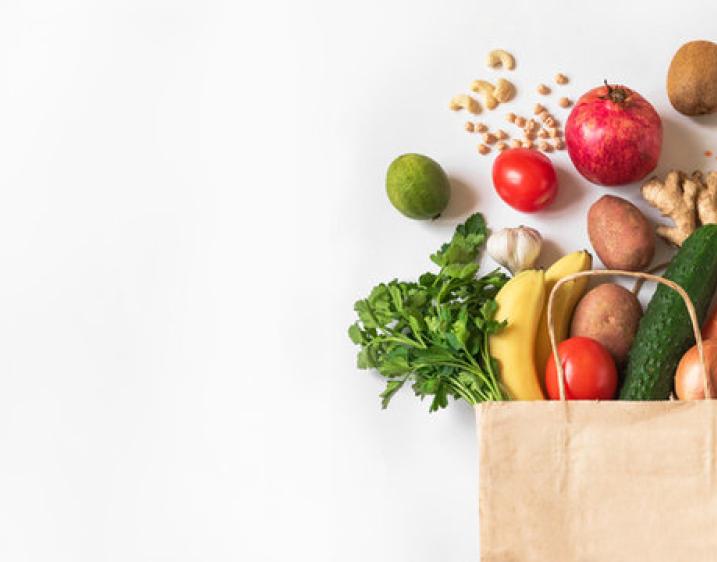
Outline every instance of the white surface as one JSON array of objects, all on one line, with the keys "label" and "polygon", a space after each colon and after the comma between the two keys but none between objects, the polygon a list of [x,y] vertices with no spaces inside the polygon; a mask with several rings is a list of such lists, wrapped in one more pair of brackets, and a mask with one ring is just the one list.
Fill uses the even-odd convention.
[{"label": "white surface", "polygon": [[[344,333],[353,319],[352,304],[376,283],[397,276],[410,279],[431,266],[427,257],[471,210],[481,209],[494,227],[524,223],[540,228],[552,242],[552,254],[584,247],[584,210],[604,191],[577,179],[564,155],[557,156],[562,191],[556,206],[537,216],[522,216],[496,200],[489,177],[491,158],[479,158],[460,118],[445,109],[450,97],[487,72],[482,61],[489,47],[508,47],[519,60],[513,77],[521,93],[510,109],[530,109],[535,85],[562,70],[573,79],[567,90],[573,98],[606,78],[633,86],[653,102],[664,117],[666,140],[660,170],[704,164],[703,149],[717,149],[709,118],[698,124],[670,110],[663,87],[671,53],[686,39],[714,38],[715,3],[619,2],[453,2],[405,1],[248,3],[184,1],[69,2],[5,2],[0,9],[0,262],[0,559],[12,561],[288,561],[465,561],[477,559],[474,427],[471,411],[459,403],[433,416],[408,393],[398,396],[387,412],[379,409],[380,380],[353,367],[355,350]],[[440,161],[455,181],[456,195],[444,218],[432,224],[404,219],[388,205],[383,186],[385,167],[394,156],[407,151],[425,152]],[[634,187],[618,191],[635,199]]]}]

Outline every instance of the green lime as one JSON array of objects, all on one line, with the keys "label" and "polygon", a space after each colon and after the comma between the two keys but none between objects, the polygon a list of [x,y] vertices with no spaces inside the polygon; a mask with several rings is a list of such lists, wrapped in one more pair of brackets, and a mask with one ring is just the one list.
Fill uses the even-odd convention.
[{"label": "green lime", "polygon": [[397,210],[406,216],[415,219],[429,219],[438,217],[448,204],[450,193],[450,185],[446,174],[439,164],[427,156],[413,153],[398,156],[390,165],[387,172],[386,185],[387,193],[390,201]]}]

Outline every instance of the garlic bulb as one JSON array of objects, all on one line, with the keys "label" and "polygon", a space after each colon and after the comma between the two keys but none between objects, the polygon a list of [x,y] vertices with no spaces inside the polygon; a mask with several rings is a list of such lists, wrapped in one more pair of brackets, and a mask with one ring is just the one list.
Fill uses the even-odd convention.
[{"label": "garlic bulb", "polygon": [[542,245],[542,237],[538,231],[529,227],[521,226],[516,228],[505,228],[491,234],[487,242],[487,252],[494,260],[508,269],[515,275],[523,270],[532,268],[539,257]]}]

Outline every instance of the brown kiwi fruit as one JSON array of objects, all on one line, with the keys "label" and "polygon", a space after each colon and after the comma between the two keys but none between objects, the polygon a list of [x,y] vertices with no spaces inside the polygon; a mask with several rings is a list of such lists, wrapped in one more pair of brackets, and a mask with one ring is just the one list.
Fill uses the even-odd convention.
[{"label": "brown kiwi fruit", "polygon": [[669,67],[667,79],[667,91],[670,102],[677,111],[686,115],[695,115],[708,114],[717,111],[717,44],[703,40],[689,42],[681,46],[674,56]]}]

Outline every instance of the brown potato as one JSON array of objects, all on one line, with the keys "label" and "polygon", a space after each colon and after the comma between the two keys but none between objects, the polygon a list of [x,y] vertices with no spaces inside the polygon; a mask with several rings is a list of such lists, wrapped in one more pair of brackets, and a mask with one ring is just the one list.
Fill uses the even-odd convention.
[{"label": "brown potato", "polygon": [[717,44],[704,40],[687,42],[676,52],[669,66],[667,81],[667,91],[670,102],[677,111],[686,115],[696,115],[714,113],[717,109]]},{"label": "brown potato", "polygon": [[624,199],[606,194],[593,204],[588,213],[588,232],[590,240],[599,258],[607,268],[640,271],[647,269],[653,258],[655,249],[655,235],[652,227],[648,220],[636,206]]},{"label": "brown potato", "polygon": [[588,292],[581,300],[576,307],[572,321],[571,330],[571,336],[582,336],[592,338],[603,344],[613,357],[618,365],[623,364],[626,360],[634,338],[642,313],[641,305],[635,295],[620,285],[609,283],[599,285]]}]

